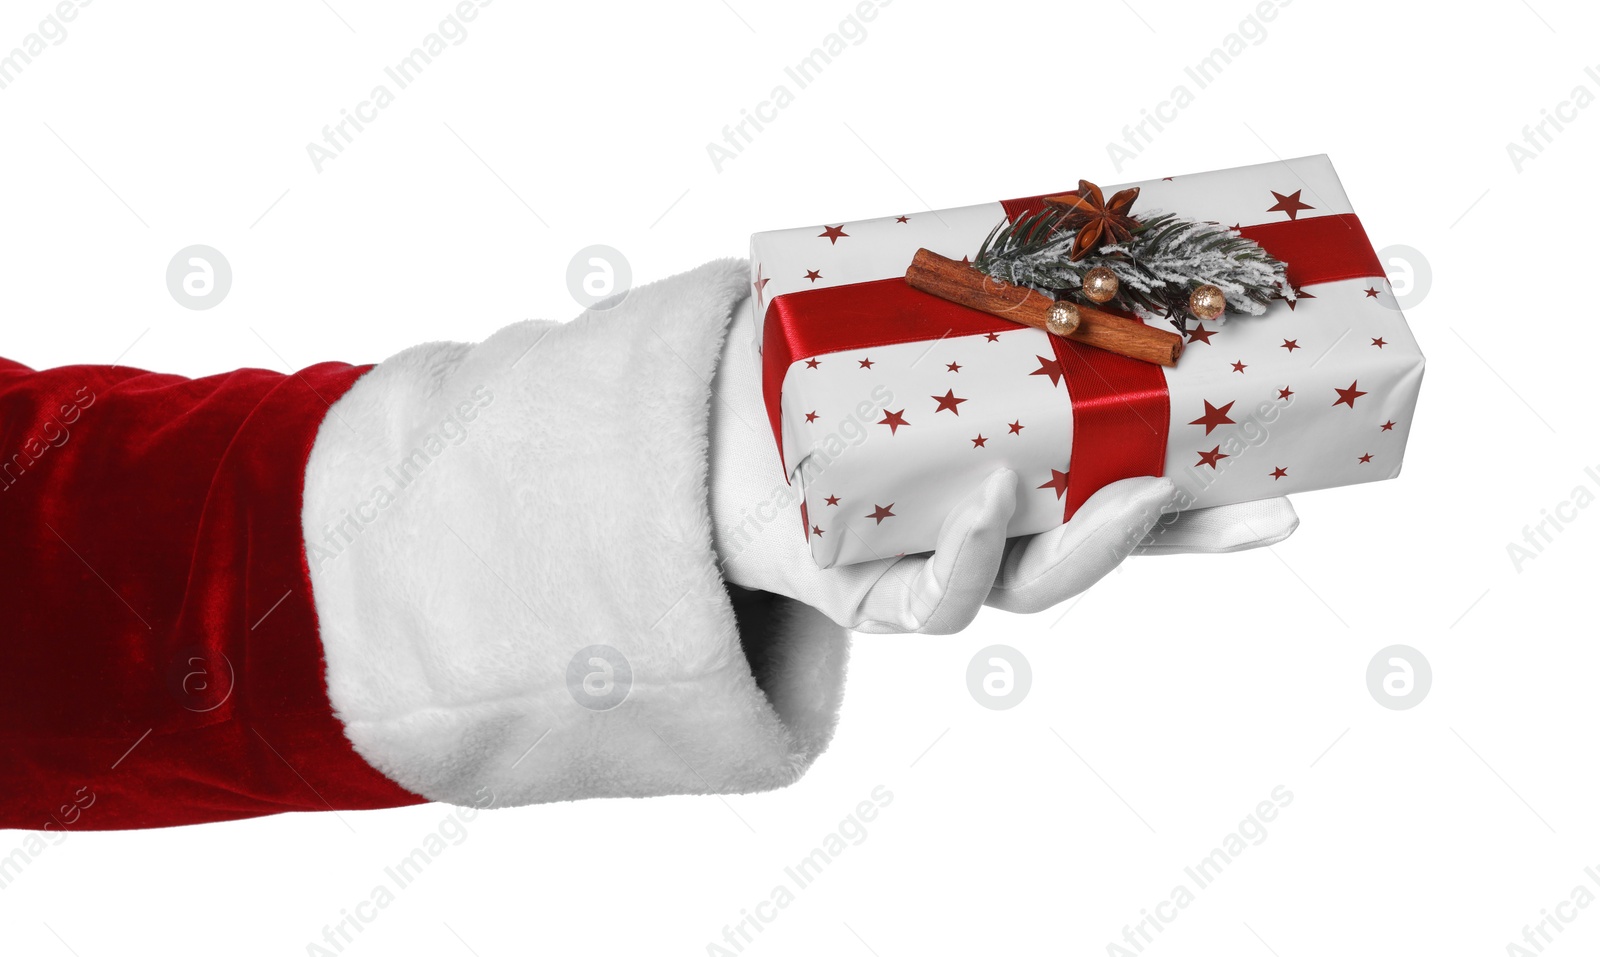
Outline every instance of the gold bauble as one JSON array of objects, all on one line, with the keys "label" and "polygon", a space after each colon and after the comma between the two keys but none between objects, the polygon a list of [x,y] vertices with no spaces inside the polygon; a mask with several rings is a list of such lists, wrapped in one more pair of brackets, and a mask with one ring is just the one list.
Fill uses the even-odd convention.
[{"label": "gold bauble", "polygon": [[1214,285],[1202,284],[1194,289],[1189,299],[1189,309],[1200,320],[1214,320],[1222,314],[1226,307],[1226,300],[1222,291]]},{"label": "gold bauble", "polygon": [[1098,304],[1107,302],[1117,295],[1121,282],[1113,271],[1103,266],[1097,266],[1085,273],[1082,279],[1082,288],[1084,296],[1091,301]]},{"label": "gold bauble", "polygon": [[1047,330],[1052,334],[1063,337],[1070,335],[1079,326],[1080,316],[1077,308],[1073,303],[1062,301],[1056,301],[1049,309],[1046,321]]}]

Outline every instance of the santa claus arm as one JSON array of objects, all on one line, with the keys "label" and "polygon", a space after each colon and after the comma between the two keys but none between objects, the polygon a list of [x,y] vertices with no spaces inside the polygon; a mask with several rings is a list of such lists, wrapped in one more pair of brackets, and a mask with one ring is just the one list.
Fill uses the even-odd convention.
[{"label": "santa claus arm", "polygon": [[[808,559],[799,529],[776,519],[749,540],[746,514],[784,480],[757,408],[751,330],[727,336],[747,292],[745,263],[725,260],[631,292],[622,302],[563,324],[522,322],[477,343],[419,345],[370,368],[325,363],[287,375],[254,369],[194,380],[125,368],[77,366],[39,372],[0,361],[0,537],[5,546],[0,605],[9,612],[0,646],[0,826],[42,829],[154,827],[304,810],[375,808],[428,801],[507,806],[589,797],[757,791],[794,782],[829,743],[841,694],[849,626],[878,631],[958,631],[986,603],[1032,611],[1072,596],[1116,566],[1152,527],[1166,498],[1164,479],[1134,478],[1107,488],[1062,529],[1026,540],[1005,540],[1016,477],[1000,469],[948,517],[935,553],[823,571]],[[1220,515],[1162,540],[1168,551],[1270,543],[1294,528],[1288,505],[1237,530]]]},{"label": "santa claus arm", "polygon": [[588,797],[761,790],[794,781],[829,741],[847,653],[844,629],[787,597],[741,592],[736,609],[716,565],[706,504],[706,429],[710,384],[728,316],[743,293],[743,265],[730,260],[633,292],[622,305],[563,324],[518,323],[477,345],[437,344],[414,347],[370,369],[327,363],[286,376],[258,369],[193,380],[116,367],[0,368],[0,541],[5,545],[0,604],[8,610],[0,652],[1,826],[37,829],[147,827],[239,818],[279,811],[384,807],[427,800],[508,805]]}]

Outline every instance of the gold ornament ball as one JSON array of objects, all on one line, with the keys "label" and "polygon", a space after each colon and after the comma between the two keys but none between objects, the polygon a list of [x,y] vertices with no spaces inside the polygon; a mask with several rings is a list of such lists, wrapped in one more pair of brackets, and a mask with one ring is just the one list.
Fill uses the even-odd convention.
[{"label": "gold ornament ball", "polygon": [[1103,266],[1097,266],[1085,273],[1082,280],[1083,295],[1091,301],[1098,304],[1107,302],[1117,295],[1121,282],[1113,271]]},{"label": "gold ornament ball", "polygon": [[1057,336],[1066,337],[1076,330],[1080,321],[1080,317],[1077,307],[1070,302],[1058,301],[1051,306],[1047,315],[1046,325],[1049,332]]},{"label": "gold ornament ball", "polygon": [[1226,307],[1226,300],[1222,291],[1214,285],[1202,284],[1193,290],[1189,299],[1189,310],[1201,320],[1214,320],[1222,314]]}]

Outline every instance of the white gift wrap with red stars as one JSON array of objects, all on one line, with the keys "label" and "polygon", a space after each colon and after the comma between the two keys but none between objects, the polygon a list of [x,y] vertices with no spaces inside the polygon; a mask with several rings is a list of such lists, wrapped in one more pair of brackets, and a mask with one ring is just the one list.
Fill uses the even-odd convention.
[{"label": "white gift wrap with red stars", "polygon": [[991,229],[1038,198],[761,233],[751,237],[752,282],[762,331],[767,408],[817,565],[829,567],[930,550],[950,509],[999,466],[1019,474],[1019,504],[1007,534],[1027,535],[1055,528],[1100,485],[1134,474],[1164,474],[1177,482],[1182,508],[1217,506],[1398,476],[1425,362],[1326,156],[1120,185],[1141,187],[1134,216],[1163,211],[1240,228],[1286,262],[1298,297],[1274,302],[1264,316],[1228,315],[1224,323],[1190,321],[1187,348],[1173,369],[1138,363],[959,307],[903,286],[903,274],[919,246],[956,259],[973,256]]}]

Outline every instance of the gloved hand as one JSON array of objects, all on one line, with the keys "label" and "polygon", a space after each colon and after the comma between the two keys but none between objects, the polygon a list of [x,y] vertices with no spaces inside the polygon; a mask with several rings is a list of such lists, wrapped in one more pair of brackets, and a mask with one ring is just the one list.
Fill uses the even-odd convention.
[{"label": "gloved hand", "polygon": [[768,425],[761,395],[761,372],[752,302],[746,298],[730,324],[713,385],[709,438],[709,493],[714,541],[725,580],[732,585],[784,595],[816,608],[842,626],[864,632],[945,634],[962,630],[985,604],[1016,612],[1036,612],[1074,596],[1099,580],[1131,553],[1224,552],[1276,543],[1291,534],[1298,521],[1287,499],[1169,514],[1177,490],[1168,478],[1142,477],[1115,482],[1092,495],[1070,521],[1049,532],[1006,540],[1005,531],[1017,502],[1017,475],[1008,469],[996,470],[946,517],[933,552],[827,569],[817,568],[797,521],[796,507],[772,509],[771,503],[787,498],[784,470]]}]

